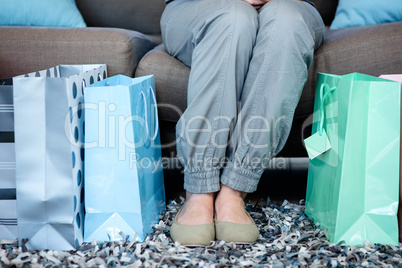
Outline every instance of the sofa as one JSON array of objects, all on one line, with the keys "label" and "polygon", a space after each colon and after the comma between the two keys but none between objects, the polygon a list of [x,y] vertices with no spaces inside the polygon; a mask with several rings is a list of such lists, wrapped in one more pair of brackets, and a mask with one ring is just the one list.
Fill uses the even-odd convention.
[{"label": "sofa", "polygon": [[[101,63],[107,64],[109,77],[120,73],[132,77],[154,74],[159,113],[161,139],[163,146],[163,155],[167,157],[175,157],[175,126],[181,114],[186,108],[186,91],[190,69],[181,62],[167,54],[161,41],[159,21],[165,5],[163,0],[75,0],[88,28],[62,28],[15,26],[0,26],[0,78],[6,78],[51,67],[60,64],[78,64]],[[391,23],[334,30],[327,29],[324,44],[316,51],[312,65],[309,71],[309,77],[296,110],[290,135],[286,144],[280,155],[288,157],[303,157],[307,156],[302,140],[310,134],[315,90],[315,83],[317,72],[340,74],[359,72],[376,76],[381,74],[402,73],[402,22]],[[337,0],[314,0],[315,4],[326,25],[331,25],[337,6]]]}]

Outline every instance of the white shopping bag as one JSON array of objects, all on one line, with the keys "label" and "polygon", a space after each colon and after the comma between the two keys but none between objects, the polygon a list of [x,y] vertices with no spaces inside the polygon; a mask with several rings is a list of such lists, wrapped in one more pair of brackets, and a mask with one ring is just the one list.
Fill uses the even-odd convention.
[{"label": "white shopping bag", "polygon": [[84,87],[102,79],[106,77],[106,64],[96,65],[61,65],[45,70],[13,78],[15,131],[16,171],[17,201],[18,230],[19,242],[27,238],[26,247],[30,250],[52,249],[57,250],[76,250],[83,241],[83,207],[84,146]]}]

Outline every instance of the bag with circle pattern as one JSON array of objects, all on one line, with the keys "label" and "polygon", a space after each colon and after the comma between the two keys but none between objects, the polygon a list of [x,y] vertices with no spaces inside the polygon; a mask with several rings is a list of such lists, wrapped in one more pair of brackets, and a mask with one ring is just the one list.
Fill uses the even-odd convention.
[{"label": "bag with circle pattern", "polygon": [[106,64],[98,65],[59,65],[50,69],[19,76],[13,78],[14,96],[14,116],[15,138],[18,234],[20,246],[25,245],[28,250],[50,249],[55,250],[70,250],[77,249],[83,240],[83,216],[84,208],[83,204],[84,144],[84,87],[107,77]]}]

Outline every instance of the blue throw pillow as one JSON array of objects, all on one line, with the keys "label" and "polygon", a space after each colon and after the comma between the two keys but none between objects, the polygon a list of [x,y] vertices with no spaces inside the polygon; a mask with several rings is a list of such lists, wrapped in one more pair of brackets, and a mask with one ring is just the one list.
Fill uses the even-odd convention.
[{"label": "blue throw pillow", "polygon": [[368,25],[398,21],[402,21],[402,0],[339,0],[338,6],[336,12],[335,17],[329,29],[337,29],[357,26]]},{"label": "blue throw pillow", "polygon": [[76,5],[74,0],[0,0],[0,25],[7,26],[37,26],[60,27],[85,27],[86,25]]}]

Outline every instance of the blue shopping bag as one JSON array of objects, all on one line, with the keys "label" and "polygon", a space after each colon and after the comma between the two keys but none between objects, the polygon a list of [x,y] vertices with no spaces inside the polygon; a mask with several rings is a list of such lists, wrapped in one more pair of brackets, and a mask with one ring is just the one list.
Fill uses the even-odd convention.
[{"label": "blue shopping bag", "polygon": [[123,234],[130,240],[135,238],[141,241],[152,231],[152,226],[159,221],[159,216],[164,212],[166,207],[160,143],[154,81],[153,75],[133,79],[122,75],[118,75],[86,87],[85,92],[85,204],[86,212],[84,230],[84,241],[88,242],[94,239],[99,241],[120,240],[124,239]]}]

